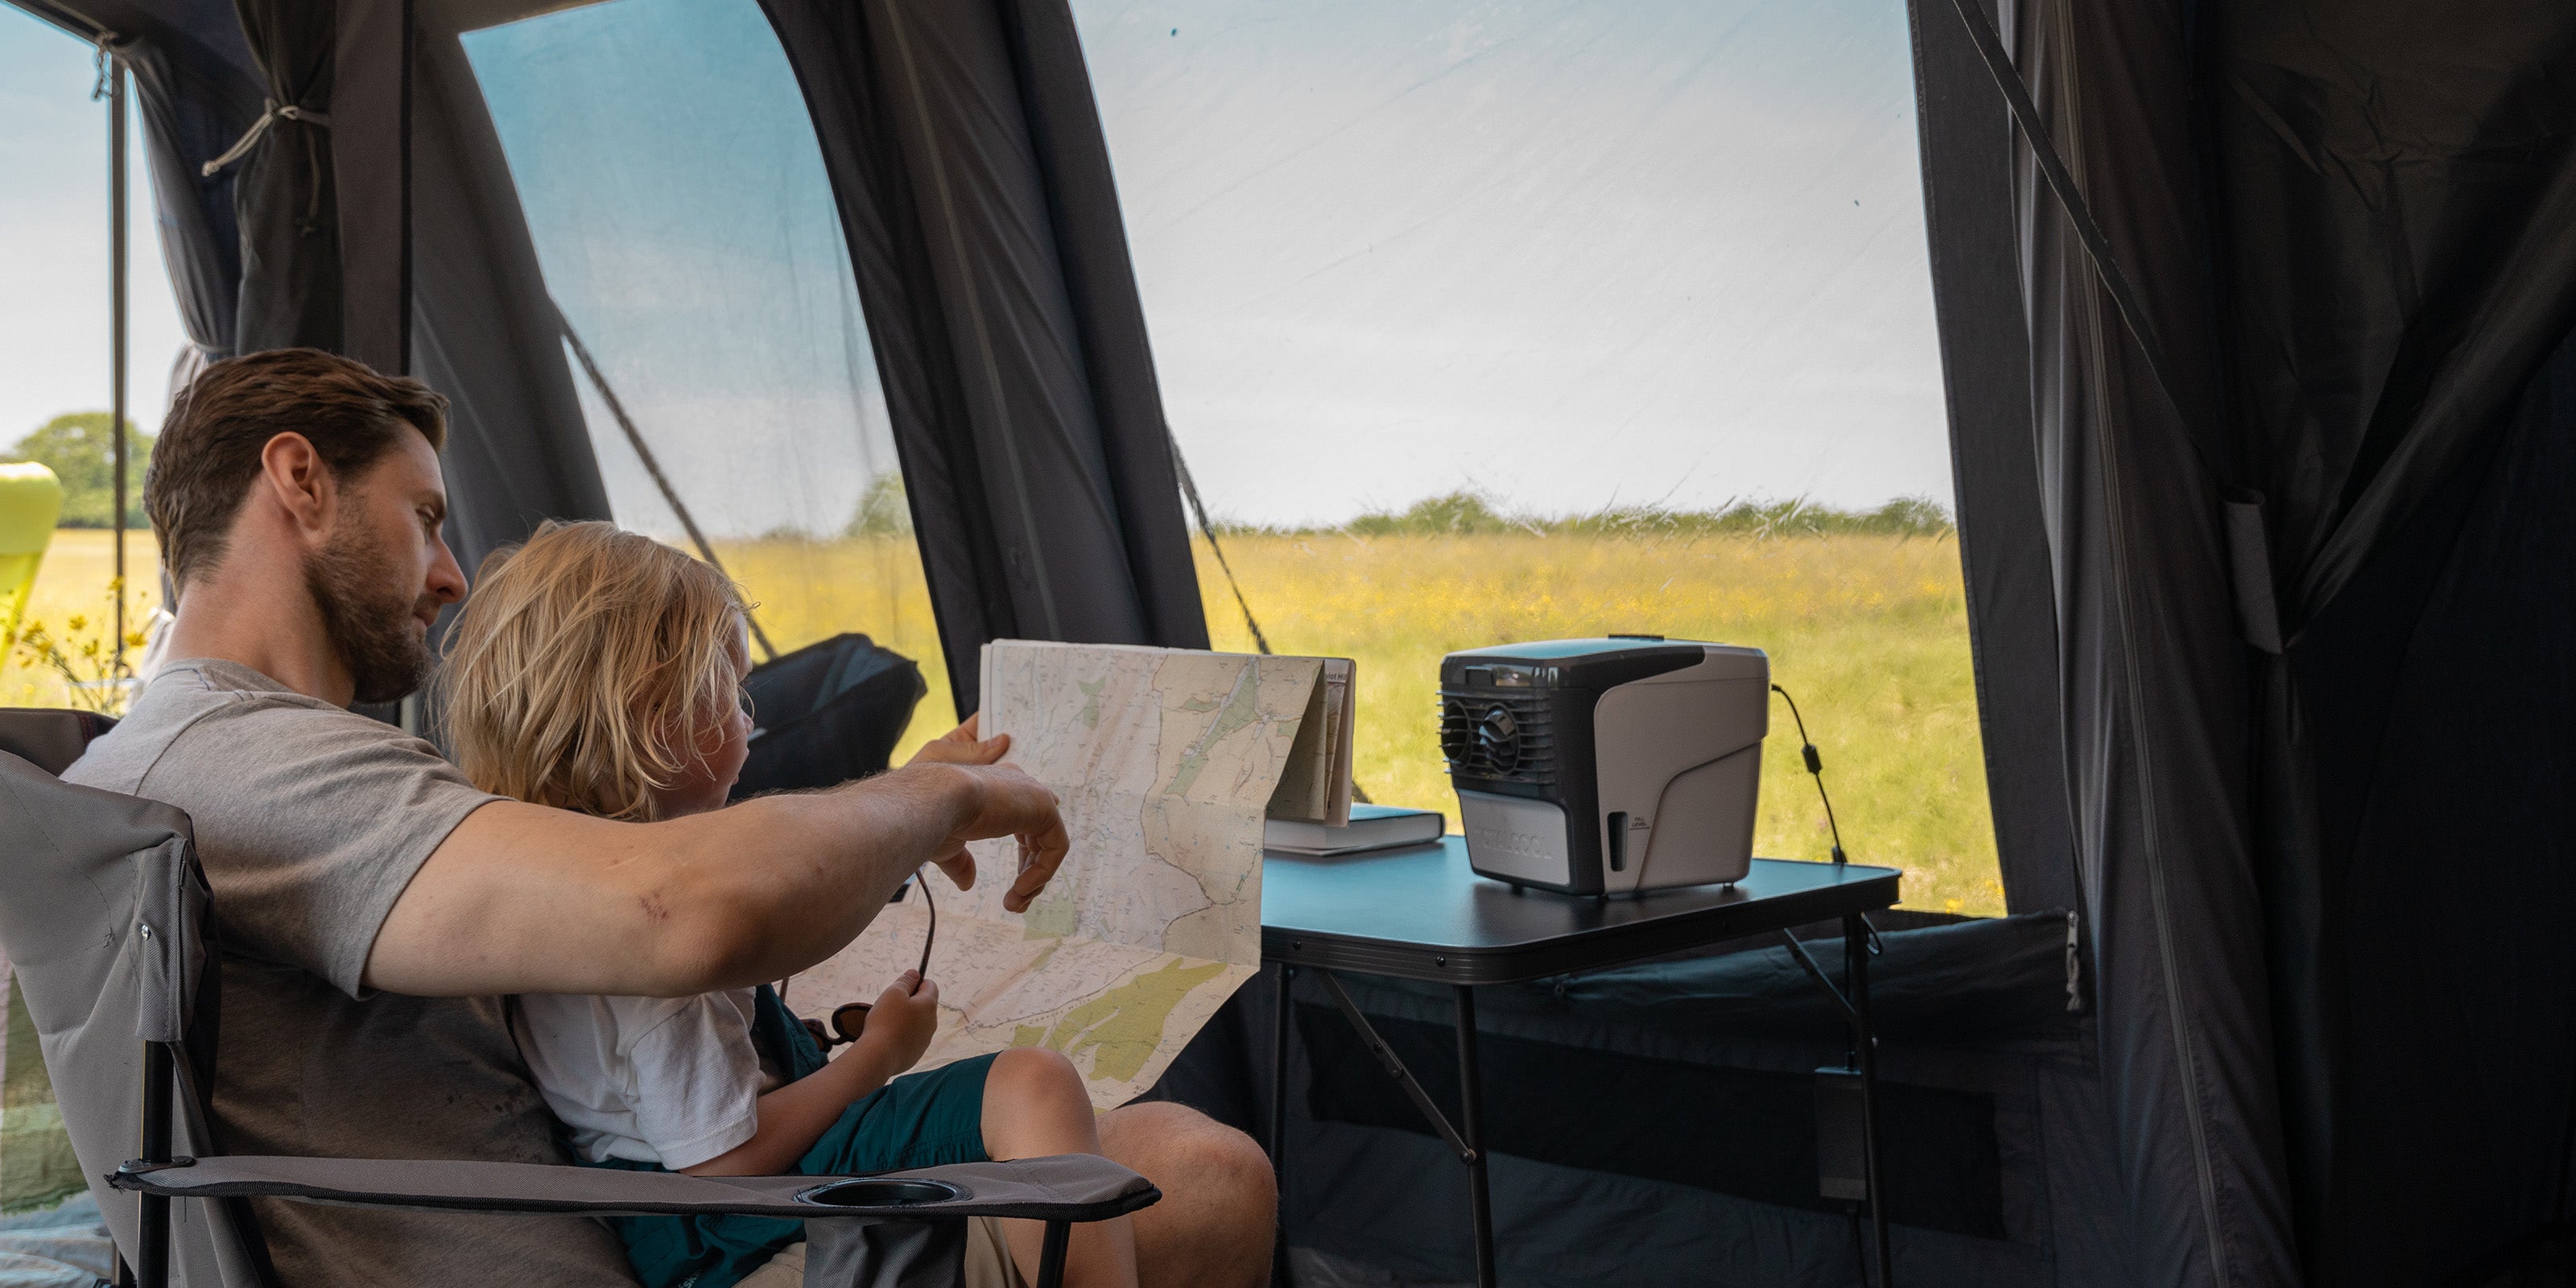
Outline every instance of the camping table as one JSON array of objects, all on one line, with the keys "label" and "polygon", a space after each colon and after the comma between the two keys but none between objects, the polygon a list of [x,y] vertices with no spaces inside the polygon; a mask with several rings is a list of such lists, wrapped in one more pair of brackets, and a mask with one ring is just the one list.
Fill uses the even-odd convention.
[{"label": "camping table", "polygon": [[[1870,1033],[1865,914],[1895,904],[1900,873],[1888,868],[1757,859],[1741,882],[1599,899],[1520,889],[1471,873],[1463,838],[1449,835],[1441,843],[1331,859],[1269,851],[1263,864],[1263,961],[1279,964],[1270,1145],[1285,1195],[1290,982],[1298,970],[1314,970],[1335,1004],[1468,1170],[1477,1283],[1494,1288],[1496,1275],[1481,1109],[1474,988],[1606,967],[1756,934],[1778,933],[1813,980],[1834,997],[1853,1031],[1862,1091],[1867,1200],[1876,1240],[1879,1288],[1888,1288],[1891,1262],[1880,1182],[1874,1043]],[[1452,1124],[1368,1022],[1333,973],[1337,969],[1454,986],[1462,1122]],[[1840,918],[1844,928],[1849,993],[1837,988],[1789,932],[1792,927]],[[1284,1239],[1278,1270],[1285,1279]]]}]

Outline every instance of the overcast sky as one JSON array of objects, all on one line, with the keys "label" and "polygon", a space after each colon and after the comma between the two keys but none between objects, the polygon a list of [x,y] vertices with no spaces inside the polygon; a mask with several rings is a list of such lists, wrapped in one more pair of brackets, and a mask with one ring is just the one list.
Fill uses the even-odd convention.
[{"label": "overcast sky", "polygon": [[[1213,509],[1259,522],[1331,521],[1467,485],[1541,512],[1801,495],[1847,507],[1951,492],[1918,186],[1907,35],[1901,0],[1074,0],[1109,139],[1170,421]],[[617,0],[469,37],[550,282],[703,520],[718,531],[834,530],[892,451],[828,196],[795,88],[752,0]],[[91,103],[87,47],[12,8],[0,9],[0,320],[0,445],[58,412],[106,403],[104,105]],[[179,331],[148,219],[137,221],[133,399],[145,428],[155,425]],[[594,404],[592,433],[622,519],[668,527],[639,463]]]},{"label": "overcast sky", "polygon": [[1468,484],[1551,513],[1656,500],[1693,508],[1753,494],[1863,506],[1910,493],[1949,502],[1951,486],[1919,191],[1908,32],[1902,0],[1648,0],[1392,4],[1360,0],[1075,0],[1109,138],[1170,421],[1213,507],[1260,520],[1334,518]]}]

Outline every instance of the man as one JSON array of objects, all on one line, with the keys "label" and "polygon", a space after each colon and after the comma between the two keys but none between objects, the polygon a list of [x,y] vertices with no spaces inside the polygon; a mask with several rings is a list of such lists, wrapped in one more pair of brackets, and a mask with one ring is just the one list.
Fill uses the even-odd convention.
[{"label": "man", "polygon": [[[466,582],[440,536],[445,399],[421,386],[315,350],[285,350],[216,363],[193,383],[166,419],[144,495],[178,600],[165,670],[65,778],[172,803],[190,813],[225,937],[223,1043],[214,1104],[228,1149],[243,1152],[567,1162],[508,1032],[505,995],[525,993],[681,996],[777,979],[815,964],[851,941],[919,864],[936,861],[961,888],[977,879],[967,841],[1015,835],[1022,856],[1005,904],[1024,908],[1054,872],[1068,844],[1052,795],[963,731],[902,770],[829,792],[773,797],[666,823],[624,824],[479,793],[425,743],[345,708],[411,693],[431,664],[425,634],[442,606],[463,598]],[[261,1217],[285,1283],[570,1288],[632,1284],[619,1244],[588,1218],[437,1215],[264,1202]],[[1247,1137],[1174,1105],[1135,1105],[1100,1121],[1104,1152],[1157,1182],[1166,1199],[1133,1219],[1140,1275],[1146,1285],[1248,1285],[1265,1279],[1274,1201],[1267,1161]]]}]

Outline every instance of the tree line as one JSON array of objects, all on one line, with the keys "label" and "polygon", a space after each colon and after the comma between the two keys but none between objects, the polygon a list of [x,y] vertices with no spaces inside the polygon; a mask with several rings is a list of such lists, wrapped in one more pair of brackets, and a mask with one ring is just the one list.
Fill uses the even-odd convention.
[{"label": "tree line", "polygon": [[[73,528],[106,528],[114,526],[113,438],[109,411],[89,411],[56,416],[0,454],[0,462],[35,462],[51,468],[64,489],[64,502],[57,526]],[[142,505],[142,483],[156,437],[137,432],[130,418],[126,424],[129,463],[127,526],[140,529],[149,526]]]},{"label": "tree line", "polygon": [[1804,499],[1736,501],[1713,509],[1684,510],[1653,506],[1609,507],[1581,514],[1551,516],[1507,511],[1487,494],[1467,489],[1421,500],[1402,510],[1367,513],[1336,526],[1280,527],[1218,521],[1219,533],[1253,535],[1296,535],[1341,532],[1359,536],[1524,534],[1562,536],[1684,537],[1705,535],[1762,538],[1851,535],[1945,537],[1955,531],[1951,516],[1941,505],[1922,497],[1900,497],[1870,509],[1846,510],[1815,504]]}]

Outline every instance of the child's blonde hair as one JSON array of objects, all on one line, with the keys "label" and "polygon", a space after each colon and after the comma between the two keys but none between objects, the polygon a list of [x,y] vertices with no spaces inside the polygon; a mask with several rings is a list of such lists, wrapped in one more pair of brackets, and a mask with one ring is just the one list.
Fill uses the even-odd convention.
[{"label": "child's blonde hair", "polygon": [[739,637],[748,608],[737,587],[721,572],[698,559],[609,522],[545,522],[522,548],[498,551],[482,564],[477,585],[448,635],[439,684],[452,751],[465,774],[483,791],[616,819],[650,821],[657,817],[653,793],[673,785],[700,744],[739,700]]}]

